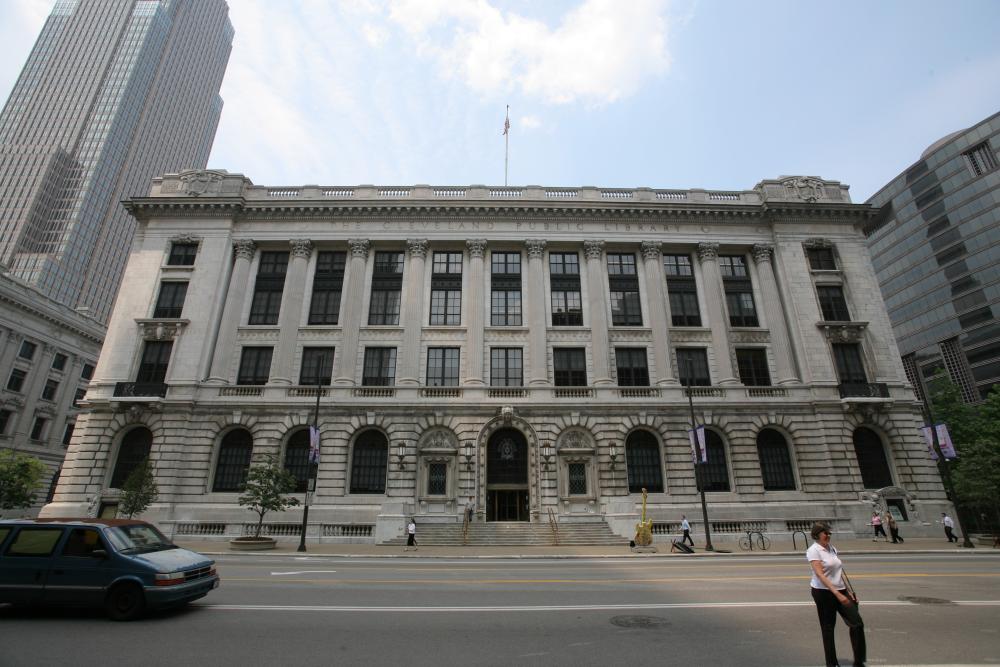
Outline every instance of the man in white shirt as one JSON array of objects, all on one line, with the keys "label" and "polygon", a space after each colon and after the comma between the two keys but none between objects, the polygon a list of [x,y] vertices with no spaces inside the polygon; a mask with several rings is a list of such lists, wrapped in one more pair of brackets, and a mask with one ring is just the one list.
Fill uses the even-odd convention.
[{"label": "man in white shirt", "polygon": [[953,520],[946,512],[942,512],[941,517],[942,515],[941,523],[943,524],[945,533],[949,543],[954,542],[956,543],[960,540],[953,534],[954,524]]},{"label": "man in white shirt", "polygon": [[682,519],[681,526],[683,533],[681,543],[689,542],[692,547],[695,545],[690,535],[690,525],[685,515],[682,515]]}]

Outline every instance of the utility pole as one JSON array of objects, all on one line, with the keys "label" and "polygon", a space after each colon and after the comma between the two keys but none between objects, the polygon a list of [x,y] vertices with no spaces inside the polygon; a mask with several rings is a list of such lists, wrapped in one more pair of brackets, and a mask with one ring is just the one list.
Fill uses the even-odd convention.
[{"label": "utility pole", "polygon": [[703,481],[705,474],[698,475],[699,466],[704,466],[708,462],[702,462],[700,444],[697,440],[697,428],[694,410],[692,389],[693,381],[692,360],[688,357],[684,359],[687,372],[687,380],[686,389],[689,401],[691,428],[691,435],[695,439],[696,459],[695,467],[696,475],[696,483],[699,490],[706,542],[705,551],[715,551],[711,539],[711,529],[708,517],[707,506]]},{"label": "utility pole", "polygon": [[[326,362],[326,354],[319,357],[319,366],[317,370],[316,387],[316,401],[314,411],[312,428],[315,429],[315,436],[310,432],[309,472],[306,490],[304,496],[304,505],[302,523],[300,531],[300,542],[296,552],[306,552],[306,534],[308,522],[309,504],[310,494],[315,491],[318,466],[319,429],[319,411],[321,395],[323,391],[322,386],[323,374]],[[314,436],[317,440],[317,454],[315,461],[313,457],[312,440]]]}]

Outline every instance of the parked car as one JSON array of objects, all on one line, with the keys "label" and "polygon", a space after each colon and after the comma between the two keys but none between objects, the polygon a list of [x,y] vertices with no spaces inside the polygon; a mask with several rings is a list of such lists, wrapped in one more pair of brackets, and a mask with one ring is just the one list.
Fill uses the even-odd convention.
[{"label": "parked car", "polygon": [[184,604],[202,597],[220,585],[214,561],[200,554],[173,545],[155,526],[143,521],[120,519],[53,519],[0,520],[0,602],[18,605],[41,604],[103,606],[114,620],[131,620],[147,609],[160,609]]}]

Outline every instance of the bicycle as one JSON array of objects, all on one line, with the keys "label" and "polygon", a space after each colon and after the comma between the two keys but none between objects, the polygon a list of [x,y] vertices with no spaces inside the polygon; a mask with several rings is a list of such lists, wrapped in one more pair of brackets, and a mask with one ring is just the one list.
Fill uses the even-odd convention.
[{"label": "bicycle", "polygon": [[740,538],[739,545],[742,550],[753,551],[755,543],[759,550],[768,550],[771,544],[771,540],[760,531],[752,531],[748,530],[746,536]]}]

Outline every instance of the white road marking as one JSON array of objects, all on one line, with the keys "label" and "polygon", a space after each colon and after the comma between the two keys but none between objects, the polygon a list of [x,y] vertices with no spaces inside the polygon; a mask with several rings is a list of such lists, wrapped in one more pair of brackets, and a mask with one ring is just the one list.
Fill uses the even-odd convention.
[{"label": "white road marking", "polygon": [[273,572],[269,573],[273,576],[294,575],[304,574],[323,573],[336,573],[336,570],[308,570],[306,571],[300,571],[278,572]]},{"label": "white road marking", "polygon": [[[459,613],[482,612],[603,611],[618,611],[691,609],[814,607],[814,601],[801,601],[686,603],[598,605],[545,605],[479,606],[409,606],[344,606],[322,605],[249,605],[227,604],[194,604],[200,608],[230,611],[275,611],[346,612],[392,612],[407,613],[440,612]],[[966,601],[953,601],[952,605],[965,606],[1000,607],[1000,600],[970,600]],[[919,603],[896,600],[870,601],[865,600],[864,606],[915,606]]]}]

